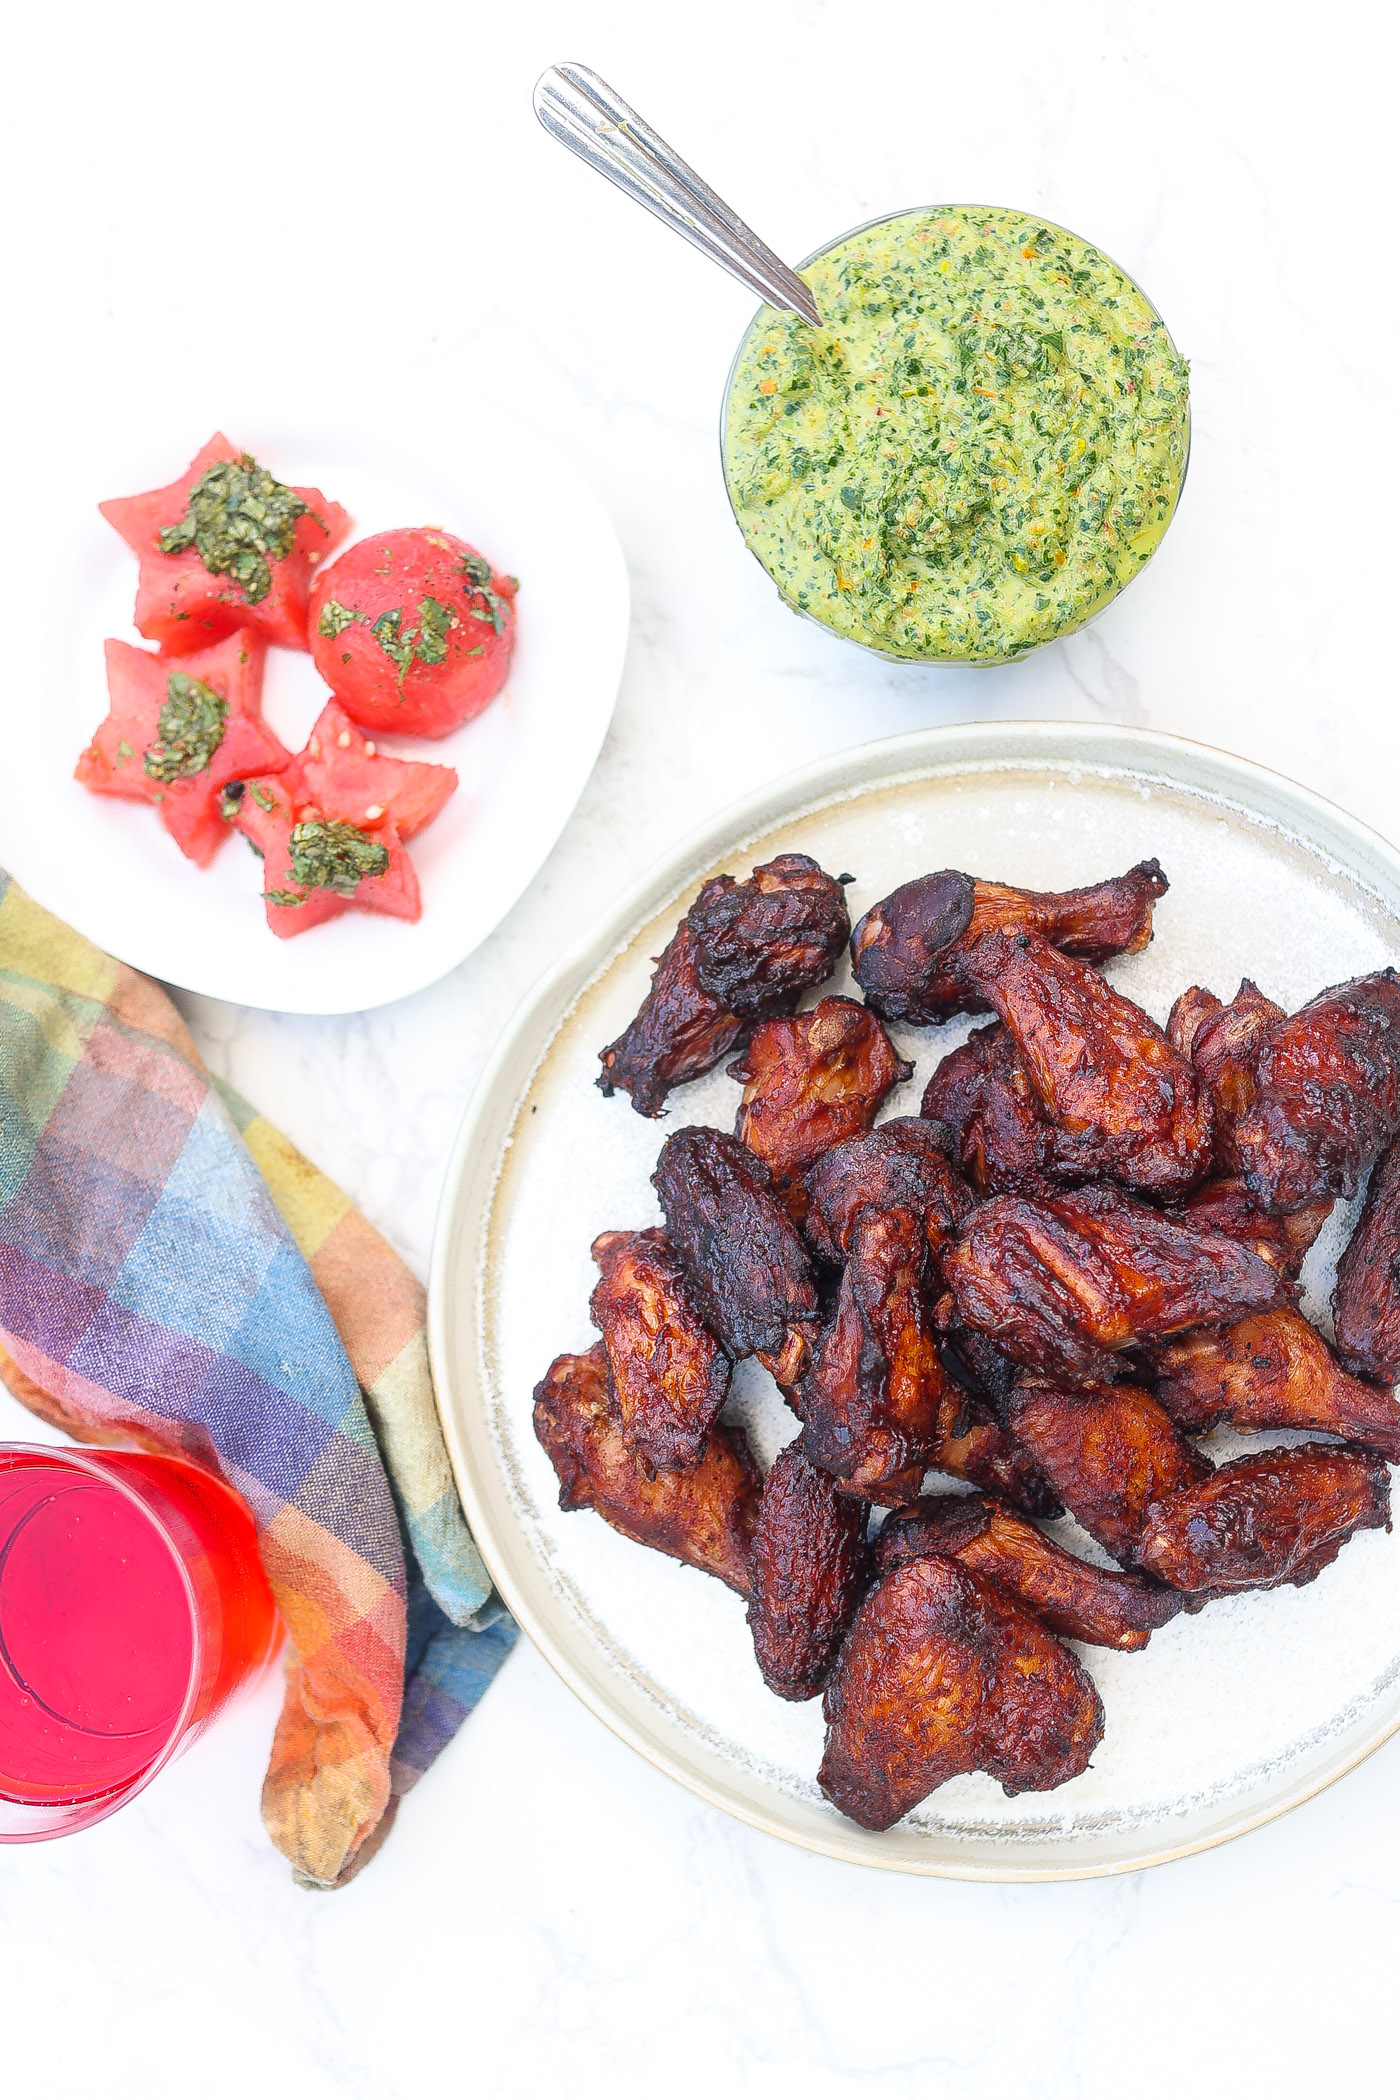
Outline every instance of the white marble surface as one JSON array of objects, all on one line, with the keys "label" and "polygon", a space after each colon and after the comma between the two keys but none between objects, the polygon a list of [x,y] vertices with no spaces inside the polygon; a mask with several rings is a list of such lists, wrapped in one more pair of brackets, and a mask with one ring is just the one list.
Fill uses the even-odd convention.
[{"label": "white marble surface", "polygon": [[[445,421],[529,418],[592,477],[620,525],[636,588],[632,650],[612,738],[566,836],[527,897],[472,961],[430,993],[361,1019],[302,1021],[187,1002],[205,1054],[343,1182],[422,1273],[444,1156],[472,1082],[515,1000],[569,936],[682,827],[788,766],[876,735],[973,716],[1098,717],[1181,731],[1273,763],[1391,832],[1399,750],[1389,516],[1397,474],[1389,14],[1353,1],[1306,17],[1188,0],[1162,11],[1097,0],[1006,0],[995,10],[718,0],[702,11],[538,0],[519,8],[130,1],[33,11],[11,31],[3,157],[11,292],[3,541],[8,619],[24,617],[25,525],[60,421],[100,453],[114,429],[181,453],[211,429],[361,426],[428,448]],[[0,1856],[0,2009],[6,2086],[33,2094],[403,2096],[434,2090],[528,2099],[545,2093],[1028,2096],[1270,2087],[1284,2096],[1389,2073],[1391,1974],[1400,1915],[1400,1741],[1295,1816],[1220,1852],[1115,1883],[991,1890],[883,1877],[800,1855],[722,1819],[639,1764],[522,1648],[360,1882],[334,1898],[299,1894],[259,1829],[255,1798],[276,1695],[261,1694],[122,1817],[80,1838]],[[944,197],[1024,203],[1093,237],[1144,281],[1194,365],[1195,449],[1182,512],[1149,575],[1092,632],[1005,673],[929,674],[879,666],[786,615],[740,546],[716,471],[717,397],[748,298],[544,140],[527,99],[539,67],[565,55],[593,63],[673,138],[781,251],[795,256],[879,210]],[[25,1434],[29,1418],[5,1401],[0,1435]]]}]

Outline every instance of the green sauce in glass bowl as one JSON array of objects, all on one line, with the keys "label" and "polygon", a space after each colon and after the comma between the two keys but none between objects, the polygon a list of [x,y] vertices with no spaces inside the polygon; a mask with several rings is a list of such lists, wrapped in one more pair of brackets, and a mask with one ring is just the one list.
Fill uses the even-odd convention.
[{"label": "green sauce in glass bowl", "polygon": [[827,324],[815,329],[794,315],[763,308],[743,339],[727,387],[722,436],[727,490],[747,543],[789,604],[843,636],[894,660],[983,665],[1005,663],[1083,626],[1141,571],[1167,532],[1190,450],[1187,368],[1154,308],[1125,272],[1075,234],[1031,215],[997,207],[958,205],[903,212],[849,233],[801,267]]}]

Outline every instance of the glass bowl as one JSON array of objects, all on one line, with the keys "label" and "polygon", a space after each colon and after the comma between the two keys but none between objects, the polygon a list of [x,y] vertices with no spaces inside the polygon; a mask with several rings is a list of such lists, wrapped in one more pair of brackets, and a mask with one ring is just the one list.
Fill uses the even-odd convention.
[{"label": "glass bowl", "polygon": [[[1001,668],[1088,626],[1113,604],[1150,563],[1176,514],[1189,465],[1191,434],[1189,398],[1184,403],[1181,464],[1169,512],[1158,538],[1132,574],[1111,581],[1082,611],[1054,632],[1009,647],[998,653],[945,653],[890,648],[868,633],[850,632],[796,601],[748,537],[732,473],[729,428],[736,384],[745,356],[759,331],[775,325],[785,329],[790,318],[761,307],[739,342],[725,382],[720,421],[721,468],[732,513],[750,551],[789,609],[810,620],[835,637],[891,663],[966,668]],[[847,242],[903,220],[947,214],[969,215],[993,211],[1000,218],[1012,208],[962,204],[944,204],[910,208],[873,217],[821,246],[797,266],[804,272]],[[1092,251],[1137,296],[1158,328],[1167,354],[1178,354],[1160,313],[1133,278],[1100,249]],[[1022,215],[1026,223],[1066,238],[1086,249],[1093,245],[1055,222],[1030,213]]]}]

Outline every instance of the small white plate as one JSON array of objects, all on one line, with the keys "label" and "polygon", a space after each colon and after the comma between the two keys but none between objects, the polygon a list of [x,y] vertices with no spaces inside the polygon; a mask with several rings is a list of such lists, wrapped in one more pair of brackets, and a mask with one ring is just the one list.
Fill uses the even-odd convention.
[{"label": "small white plate", "polygon": [[[715,1581],[621,1538],[592,1513],[561,1514],[556,1477],[532,1433],[531,1390],[557,1352],[589,1347],[590,1240],[603,1228],[648,1226],[660,1216],[649,1178],[665,1130],[693,1121],[731,1127],[739,1090],[722,1069],[676,1093],[666,1122],[649,1122],[595,1090],[597,1048],[619,1033],[644,991],[654,957],[703,877],[796,849],[854,875],[852,917],[904,879],[944,865],[1048,889],[1099,878],[1157,853],[1171,880],[1146,951],[1109,965],[1111,976],[1159,1017],[1193,980],[1228,996],[1245,973],[1291,1009],[1329,983],[1400,960],[1400,854],[1338,810],[1263,769],[1172,737],[1090,725],[1006,723],[932,730],[843,753],[747,799],[706,826],[628,893],[533,993],[506,1034],[466,1116],[445,1185],[430,1281],[430,1345],[447,1440],[469,1520],[500,1591],[532,1639],[583,1699],[631,1745],[698,1794],[767,1832],[844,1860],[916,1873],[988,1880],[1058,1879],[1131,1870],[1226,1840],[1288,1809],[1340,1775],[1400,1726],[1400,1533],[1364,1532],[1310,1586],[1229,1598],[1159,1630],[1143,1654],[1078,1649],[1105,1699],[1106,1733],[1088,1771],[1056,1792],[1008,1797],[985,1775],[952,1780],[888,1832],[871,1833],[840,1817],[815,1787],[823,1733],[819,1700],[795,1706],[770,1696],[758,1675],[741,1600]],[[767,1375],[750,1362],[737,1373],[731,1401],[763,1462],[798,1429]],[[914,1113],[930,1069],[973,1022],[894,1034],[917,1070],[886,1113]],[[1320,1319],[1356,1204],[1342,1204],[1304,1268],[1305,1310]],[[1056,1535],[1091,1559],[1097,1549],[1065,1519]],[[1248,1446],[1218,1436],[1217,1456]]]},{"label": "small white plate", "polygon": [[[394,464],[342,436],[285,438],[233,430],[285,482],[314,485],[344,505],[355,521],[349,541],[392,527],[435,523],[461,536],[521,580],[515,654],[506,688],[478,719],[444,739],[382,738],[386,753],[455,766],[461,783],[445,810],[409,847],[421,881],[424,911],[417,925],[355,912],[286,942],[269,932],[261,903],[261,862],[234,836],[206,871],[187,862],[148,806],[90,794],[72,778],[74,763],[107,709],[102,643],[109,636],[141,642],[131,623],[137,561],[94,508],[101,498],[167,483],[210,432],[199,430],[154,447],[125,484],[95,486],[73,513],[60,565],[67,585],[66,616],[47,661],[49,692],[42,706],[12,685],[4,698],[8,762],[0,772],[0,859],[37,900],[118,958],[173,984],[230,1001],[295,1013],[335,1013],[372,1008],[429,986],[472,952],[518,900],[557,840],[597,759],[615,704],[628,636],[629,590],[624,558],[609,519],[593,493],[556,462],[476,440],[454,451],[451,439]],[[270,650],[265,691],[266,718],[289,748],[299,751],[328,694],[307,654]]]}]

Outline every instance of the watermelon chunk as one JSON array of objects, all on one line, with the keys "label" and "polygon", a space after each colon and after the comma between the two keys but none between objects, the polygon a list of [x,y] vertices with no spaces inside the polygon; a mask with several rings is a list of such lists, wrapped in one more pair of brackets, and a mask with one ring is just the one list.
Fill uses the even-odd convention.
[{"label": "watermelon chunk", "polygon": [[[260,698],[266,645],[258,633],[243,629],[210,648],[172,660],[116,639],[105,642],[110,711],[75,767],[75,778],[95,792],[151,802],[183,853],[199,865],[209,865],[228,833],[220,812],[220,792],[231,781],[254,771],[271,774],[287,764],[291,756],[262,719]],[[228,709],[218,741],[198,770],[182,775],[180,755],[161,743],[161,716],[169,701],[198,703],[201,693],[215,694]],[[193,750],[185,762],[199,758]]]},{"label": "watermelon chunk", "polygon": [[425,762],[396,759],[380,752],[333,699],[318,717],[298,762],[311,794],[326,816],[372,827],[387,818],[405,841],[423,829],[440,811],[459,785],[455,769]]},{"label": "watermelon chunk", "polygon": [[[237,628],[253,627],[277,645],[306,651],[308,600],[314,566],[343,540],[352,522],[344,510],[313,487],[286,488],[273,482],[270,504],[254,493],[238,501],[236,488],[226,491],[228,506],[218,515],[233,526],[206,543],[214,560],[230,559],[247,565],[240,573],[208,566],[197,545],[162,552],[161,533],[177,535],[194,512],[191,499],[211,470],[223,466],[262,471],[218,432],[169,486],[98,506],[140,560],[135,616],[137,630],[173,655],[198,651]],[[219,490],[207,488],[201,518],[218,511]],[[287,497],[298,499],[306,508],[292,522]]]},{"label": "watermelon chunk", "polygon": [[[372,826],[356,827],[326,817],[310,793],[298,762],[293,759],[283,771],[234,783],[224,792],[226,818],[247,837],[263,858],[265,911],[270,930],[281,938],[291,938],[354,908],[415,921],[421,916],[421,896],[415,870],[393,823],[386,819]],[[329,824],[333,846],[352,830],[361,850],[377,848],[386,859],[382,873],[364,876],[347,889],[306,882],[294,858],[298,828],[312,825],[324,840]]]}]

